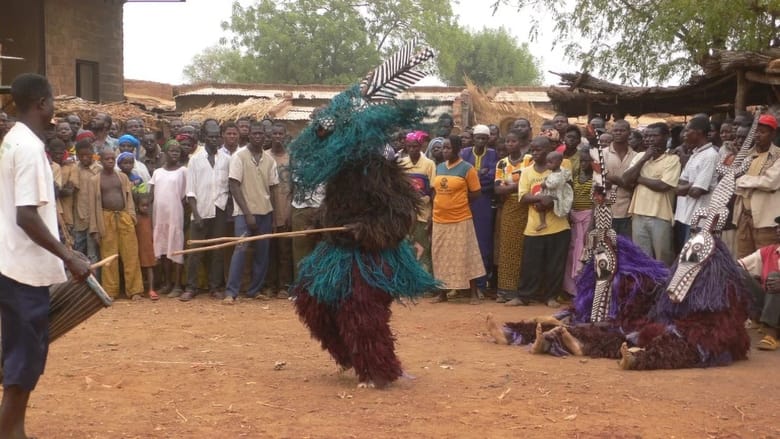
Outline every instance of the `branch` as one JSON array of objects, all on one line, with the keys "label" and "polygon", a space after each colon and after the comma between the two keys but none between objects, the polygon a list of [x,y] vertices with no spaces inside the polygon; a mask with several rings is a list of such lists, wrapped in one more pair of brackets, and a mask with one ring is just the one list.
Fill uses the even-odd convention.
[{"label": "branch", "polygon": [[[647,20],[651,22],[656,19],[652,15],[646,12],[635,7],[636,6],[627,0],[619,0],[621,4],[626,8],[639,15],[643,17]],[[686,27],[681,25],[679,29],[673,34],[682,41],[688,40],[690,33]]]},{"label": "branch", "polygon": [[395,28],[399,23],[401,18],[397,18],[394,23],[390,26],[390,30],[387,31],[382,37],[377,47],[377,51],[381,53],[381,50],[386,40]]}]

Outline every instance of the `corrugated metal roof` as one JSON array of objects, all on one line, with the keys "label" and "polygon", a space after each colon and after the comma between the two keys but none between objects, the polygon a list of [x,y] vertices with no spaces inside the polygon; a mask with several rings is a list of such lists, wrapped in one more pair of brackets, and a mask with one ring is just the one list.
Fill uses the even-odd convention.
[{"label": "corrugated metal roof", "polygon": [[259,90],[235,88],[220,88],[206,87],[179,94],[176,96],[212,96],[217,95],[234,96],[257,97],[273,98],[275,96],[272,90]]},{"label": "corrugated metal roof", "polygon": [[[281,98],[286,95],[296,99],[330,100],[344,89],[322,90],[315,90],[303,88],[299,90],[277,88],[273,87],[265,89],[242,88],[234,87],[228,88],[202,87],[179,94],[178,96],[234,96],[268,98]],[[532,88],[526,89],[498,89],[493,100],[499,102],[550,102],[545,88]],[[432,87],[426,87],[422,89],[411,88],[400,95],[399,99],[410,99],[433,100],[452,102],[461,95],[460,88],[442,87],[440,91]]]},{"label": "corrugated metal roof", "polygon": [[[292,121],[309,120],[312,112],[314,111],[316,107],[310,106],[291,106],[285,114],[276,116],[276,119],[281,120]],[[444,113],[451,113],[451,106],[446,104],[428,108],[429,113],[429,117],[424,120],[424,122],[431,123],[438,120],[438,116]]]},{"label": "corrugated metal roof", "polygon": [[549,102],[550,100],[545,90],[499,90],[494,97],[494,101],[499,102]]},{"label": "corrugated metal roof", "polygon": [[312,113],[316,107],[291,106],[285,114],[277,116],[276,119],[283,120],[292,121],[309,120]]},{"label": "corrugated metal roof", "polygon": [[[254,97],[269,98],[282,97],[286,94],[291,96],[294,99],[303,99],[330,100],[343,90],[301,90],[263,89],[226,88],[204,87],[182,93],[177,96],[231,96]],[[445,89],[440,92],[427,90],[416,90],[412,89],[403,93],[398,97],[401,99],[420,99],[431,100],[452,101],[460,95],[460,93]]]}]

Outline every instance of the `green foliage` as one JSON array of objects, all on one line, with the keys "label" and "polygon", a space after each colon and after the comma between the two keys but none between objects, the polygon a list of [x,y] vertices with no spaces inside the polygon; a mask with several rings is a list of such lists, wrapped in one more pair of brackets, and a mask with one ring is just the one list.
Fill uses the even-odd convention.
[{"label": "green foliage", "polygon": [[[259,0],[253,5],[245,7],[234,1],[231,19],[221,24],[227,36],[222,38],[220,45],[208,48],[194,58],[183,72],[191,82],[245,82],[311,84],[347,84],[356,82],[405,41],[417,36],[429,44],[437,51],[436,63],[440,76],[453,84],[462,84],[464,72],[480,85],[516,84],[521,85],[535,83],[541,78],[535,62],[524,46],[518,46],[505,30],[468,33],[457,25],[449,0],[375,0],[368,2],[344,0]],[[484,69],[474,69],[474,53],[489,51]],[[511,74],[517,68],[518,74]]]},{"label": "green foliage", "polygon": [[334,0],[327,2],[318,2],[311,0],[296,0],[285,2],[262,0],[253,6],[243,7],[235,1],[233,11],[230,21],[223,24],[223,29],[230,31],[233,36],[229,41],[232,49],[241,53],[247,62],[254,63],[254,80],[271,83],[291,83],[302,84],[351,82],[365,74],[368,69],[379,61],[379,57],[365,31],[366,22],[359,12],[347,0]]},{"label": "green foliage", "polygon": [[258,74],[256,67],[256,63],[245,61],[240,52],[234,49],[219,45],[215,45],[206,49],[200,54],[194,56],[191,64],[184,68],[184,75],[191,82],[251,82]]},{"label": "green foliage", "polygon": [[526,44],[518,45],[513,36],[504,27],[495,30],[485,29],[477,33],[467,33],[466,38],[459,51],[455,69],[452,75],[446,78],[450,83],[462,85],[464,75],[469,77],[476,84],[484,87],[495,86],[520,85],[537,85],[541,83],[541,74],[537,61],[530,53]]},{"label": "green foliage", "polygon": [[[538,11],[534,16],[550,17],[555,24],[555,33],[562,37],[558,44],[563,44],[569,57],[580,63],[583,70],[595,72],[603,76],[627,82],[638,79],[642,83],[665,80],[701,72],[712,49],[745,50],[759,50],[768,48],[780,29],[780,0],[496,0],[493,6],[495,10],[509,6],[517,7],[518,11]],[[541,21],[533,18],[530,31],[533,39]]]}]

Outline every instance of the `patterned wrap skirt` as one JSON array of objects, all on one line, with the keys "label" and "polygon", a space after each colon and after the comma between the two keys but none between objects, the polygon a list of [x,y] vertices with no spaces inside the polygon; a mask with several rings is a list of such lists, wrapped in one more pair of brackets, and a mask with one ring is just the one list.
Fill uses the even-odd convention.
[{"label": "patterned wrap skirt", "polygon": [[442,282],[445,289],[468,289],[470,280],[486,275],[472,219],[468,219],[463,221],[454,223],[433,223],[431,246],[433,268],[436,278]]}]

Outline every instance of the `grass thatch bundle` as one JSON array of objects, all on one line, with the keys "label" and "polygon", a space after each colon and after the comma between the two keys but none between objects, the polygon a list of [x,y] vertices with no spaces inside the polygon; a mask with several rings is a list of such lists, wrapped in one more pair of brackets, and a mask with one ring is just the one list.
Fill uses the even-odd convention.
[{"label": "grass thatch bundle", "polygon": [[490,98],[486,93],[481,90],[470,80],[466,77],[466,87],[470,95],[475,122],[479,124],[495,124],[499,126],[502,133],[506,132],[510,129],[513,122],[518,118],[524,118],[528,119],[533,127],[539,127],[545,118],[536,110],[533,104],[525,102],[497,102]]},{"label": "grass thatch bundle", "polygon": [[236,104],[226,104],[214,105],[213,103],[201,108],[188,111],[182,114],[182,120],[197,120],[201,121],[208,118],[213,118],[221,123],[225,121],[234,121],[241,117],[251,117],[257,119],[262,119],[271,112],[270,111],[285,101],[281,99],[250,98],[243,102]]},{"label": "grass thatch bundle", "polygon": [[59,118],[63,118],[70,114],[77,114],[81,119],[85,123],[92,120],[97,113],[106,113],[110,115],[113,120],[123,125],[126,120],[132,118],[141,118],[147,127],[151,127],[156,125],[158,118],[156,114],[147,112],[135,105],[125,102],[106,103],[102,104],[88,101],[78,97],[68,96],[57,96],[54,103],[55,111],[55,117]]}]

